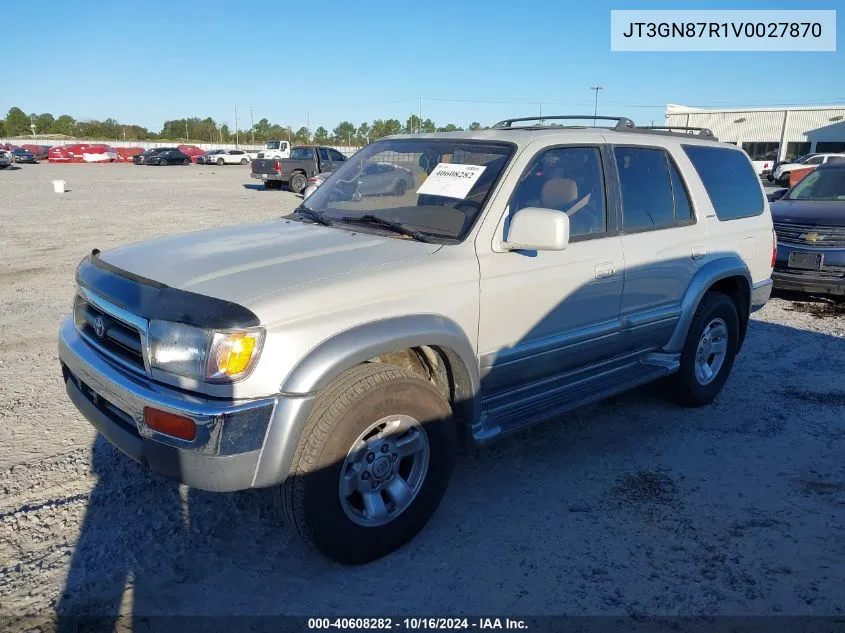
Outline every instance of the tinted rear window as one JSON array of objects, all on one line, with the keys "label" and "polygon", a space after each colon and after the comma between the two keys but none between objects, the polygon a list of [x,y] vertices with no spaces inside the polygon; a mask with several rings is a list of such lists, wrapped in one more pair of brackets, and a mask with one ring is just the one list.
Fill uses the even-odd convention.
[{"label": "tinted rear window", "polygon": [[296,148],[291,151],[290,157],[293,159],[310,159],[314,156],[311,148]]},{"label": "tinted rear window", "polygon": [[707,191],[717,216],[721,220],[727,220],[758,215],[763,212],[763,199],[758,177],[747,157],[740,151],[716,147],[694,146],[685,145],[684,150],[696,169]]}]

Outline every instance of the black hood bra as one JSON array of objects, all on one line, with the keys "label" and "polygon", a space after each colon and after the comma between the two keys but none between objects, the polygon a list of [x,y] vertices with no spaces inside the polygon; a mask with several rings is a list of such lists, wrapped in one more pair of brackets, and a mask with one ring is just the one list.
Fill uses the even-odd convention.
[{"label": "black hood bra", "polygon": [[221,329],[254,327],[260,325],[260,320],[251,310],[236,303],[172,287],[121,269],[102,260],[99,249],[95,249],[79,263],[76,273],[76,280],[78,284],[133,314],[149,320],[154,319],[180,323],[207,329]]}]

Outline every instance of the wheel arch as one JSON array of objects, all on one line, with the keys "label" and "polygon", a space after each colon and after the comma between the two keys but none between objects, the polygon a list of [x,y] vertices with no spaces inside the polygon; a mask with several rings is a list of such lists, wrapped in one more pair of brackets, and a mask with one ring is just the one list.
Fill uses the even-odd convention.
[{"label": "wheel arch", "polygon": [[376,360],[404,367],[413,371],[426,364],[431,372],[430,379],[450,400],[459,427],[458,432],[467,438],[473,421],[479,416],[478,392],[481,385],[477,357],[466,335],[457,323],[440,315],[410,315],[387,318],[353,327],[337,334],[315,346],[283,380],[280,388],[281,396],[268,429],[253,481],[253,487],[264,487],[282,483],[289,472],[298,443],[319,391],[325,388],[340,374],[363,363]]},{"label": "wheel arch", "polygon": [[750,300],[752,284],[750,271],[744,261],[739,256],[727,255],[713,260],[701,267],[689,285],[681,303],[681,315],[670,339],[664,350],[671,353],[680,353],[682,349],[695,314],[703,298],[707,293],[714,290],[721,292],[731,297],[736,305],[740,323],[740,348],[744,340],[750,313]]},{"label": "wheel arch", "polygon": [[[324,388],[339,374],[361,363],[378,359],[389,362],[389,356],[409,359],[408,351],[417,350],[432,371],[448,378],[451,397],[458,416],[470,422],[476,417],[476,396],[480,387],[480,376],[476,354],[462,328],[449,318],[434,314],[391,317],[349,328],[320,343],[303,358],[283,380],[280,391],[284,394],[313,394]],[[406,362],[401,360],[392,364]]]}]

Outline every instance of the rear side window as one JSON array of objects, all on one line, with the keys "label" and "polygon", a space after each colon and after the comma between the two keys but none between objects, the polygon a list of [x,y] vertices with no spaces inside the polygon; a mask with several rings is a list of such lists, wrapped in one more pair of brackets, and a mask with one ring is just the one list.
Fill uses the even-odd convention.
[{"label": "rear side window", "polygon": [[663,150],[621,146],[617,146],[614,150],[622,190],[623,227],[627,232],[668,227],[675,224],[673,193],[666,156]]},{"label": "rear side window", "polygon": [[310,159],[313,157],[312,148],[296,148],[291,151],[291,159]]},{"label": "rear side window", "polygon": [[706,189],[717,216],[721,220],[728,220],[759,215],[764,211],[763,198],[757,174],[748,159],[742,152],[725,148],[685,145],[684,150],[694,166]]}]

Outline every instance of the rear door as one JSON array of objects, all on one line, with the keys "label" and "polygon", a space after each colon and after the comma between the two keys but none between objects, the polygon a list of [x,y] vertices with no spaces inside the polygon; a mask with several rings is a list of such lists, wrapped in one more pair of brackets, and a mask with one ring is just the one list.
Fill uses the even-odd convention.
[{"label": "rear door", "polygon": [[318,162],[318,173],[333,171],[334,167],[334,164],[330,156],[328,148],[317,148]]},{"label": "rear door", "polygon": [[706,260],[709,244],[706,228],[697,216],[687,184],[669,147],[616,144],[612,149],[622,208],[622,245],[625,263],[624,288],[620,311],[623,333],[623,348],[626,352],[663,346],[670,338],[681,312],[681,301],[693,277]]}]

